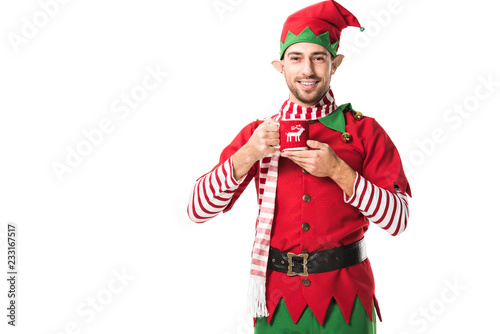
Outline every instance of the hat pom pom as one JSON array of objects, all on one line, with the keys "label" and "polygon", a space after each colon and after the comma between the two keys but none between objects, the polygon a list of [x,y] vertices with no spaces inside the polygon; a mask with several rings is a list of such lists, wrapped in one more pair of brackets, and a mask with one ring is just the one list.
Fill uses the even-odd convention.
[{"label": "hat pom pom", "polygon": [[363,27],[361,27],[360,30],[362,32],[366,29]]}]

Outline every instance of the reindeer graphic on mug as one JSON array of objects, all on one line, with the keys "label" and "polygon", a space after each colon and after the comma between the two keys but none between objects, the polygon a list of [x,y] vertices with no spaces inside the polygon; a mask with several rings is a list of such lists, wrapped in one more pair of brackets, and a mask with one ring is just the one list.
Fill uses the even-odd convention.
[{"label": "reindeer graphic on mug", "polygon": [[291,142],[292,140],[297,142],[300,141],[300,137],[305,130],[299,123],[299,125],[293,126],[292,125],[291,130],[297,130],[293,132],[287,132],[286,134],[287,138],[287,142]]}]

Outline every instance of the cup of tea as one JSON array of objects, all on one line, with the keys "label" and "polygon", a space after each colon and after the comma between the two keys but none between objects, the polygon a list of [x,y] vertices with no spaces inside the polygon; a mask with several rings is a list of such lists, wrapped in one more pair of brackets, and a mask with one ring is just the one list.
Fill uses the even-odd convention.
[{"label": "cup of tea", "polygon": [[308,147],[306,143],[309,138],[309,125],[308,121],[300,120],[280,120],[280,151],[291,150],[307,150]]}]

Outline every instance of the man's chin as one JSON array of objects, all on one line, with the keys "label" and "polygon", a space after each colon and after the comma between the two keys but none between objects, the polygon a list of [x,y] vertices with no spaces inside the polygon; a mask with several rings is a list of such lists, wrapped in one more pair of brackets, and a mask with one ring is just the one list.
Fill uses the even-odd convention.
[{"label": "man's chin", "polygon": [[294,94],[296,98],[299,102],[300,104],[311,105],[311,106],[316,104],[317,103],[323,98],[324,94],[320,92],[315,90],[316,91],[298,92],[296,93],[298,94]]},{"label": "man's chin", "polygon": [[325,87],[323,82],[318,82],[313,88],[309,89],[302,89],[301,84],[295,81],[296,82],[288,82],[288,85],[290,92],[295,98],[299,105],[304,106],[313,106],[321,100],[328,91],[329,87]]}]

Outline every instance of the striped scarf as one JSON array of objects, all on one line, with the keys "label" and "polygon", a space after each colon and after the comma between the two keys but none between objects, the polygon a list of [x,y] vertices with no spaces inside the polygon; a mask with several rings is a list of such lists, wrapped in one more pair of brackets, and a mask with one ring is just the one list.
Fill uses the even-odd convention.
[{"label": "striped scarf", "polygon": [[[259,184],[259,214],[257,219],[255,240],[252,252],[252,256],[248,297],[248,311],[255,317],[267,317],[268,313],[266,305],[266,291],[265,293],[267,264],[269,253],[271,232],[274,214],[278,173],[278,163],[280,155],[278,151],[267,156],[260,161]],[[288,100],[282,105],[279,114],[272,117],[275,121],[284,120],[317,120],[330,114],[336,109],[333,92],[330,88],[323,98],[313,107],[302,107]]]}]

